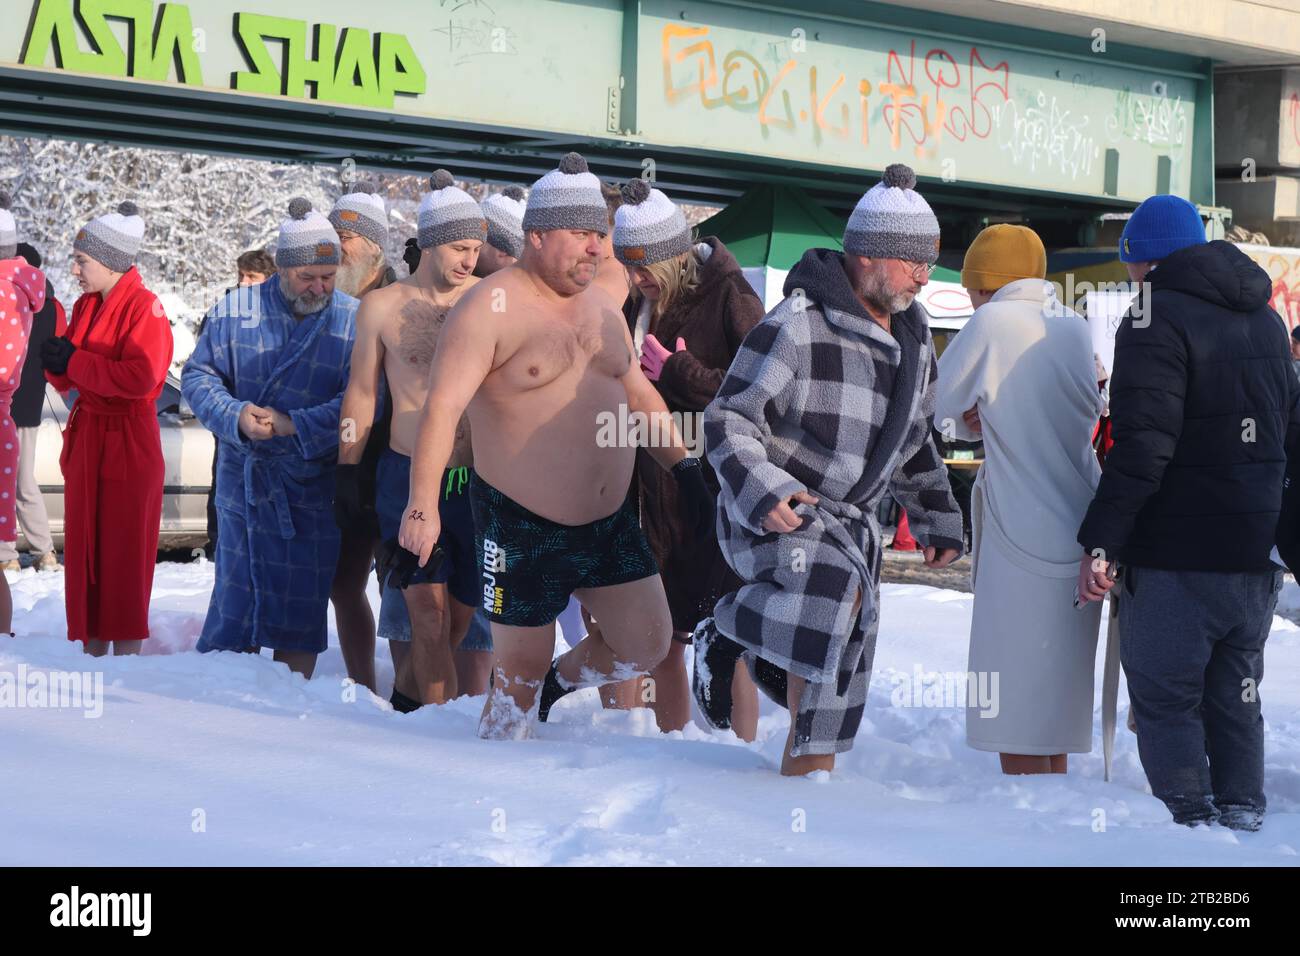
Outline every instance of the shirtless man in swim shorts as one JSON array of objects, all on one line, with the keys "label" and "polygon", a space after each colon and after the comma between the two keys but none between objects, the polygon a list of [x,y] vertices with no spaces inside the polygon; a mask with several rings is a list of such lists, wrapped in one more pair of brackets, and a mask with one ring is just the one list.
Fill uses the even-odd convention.
[{"label": "shirtless man in swim shorts", "polygon": [[[418,213],[419,264],[412,275],[368,294],[357,312],[357,334],[351,360],[351,375],[342,405],[340,463],[360,462],[365,448],[374,419],[382,372],[393,407],[391,436],[377,467],[376,504],[382,541],[395,540],[409,493],[411,462],[439,337],[450,308],[479,281],[472,274],[488,228],[481,209],[469,195],[455,186],[451,174],[441,169],[434,174]],[[458,694],[453,652],[465,635],[479,601],[478,567],[468,490],[472,457],[466,422],[453,422],[453,444],[435,487],[430,487],[430,510],[440,514],[442,560],[413,574],[404,589],[381,580],[381,608],[378,634],[389,640],[396,673],[392,704],[404,713],[427,703],[442,703]]]},{"label": "shirtless man in swim shorts", "polygon": [[[536,704],[539,718],[565,692],[647,673],[666,655],[672,625],[661,581],[629,495],[636,447],[597,440],[602,413],[637,412],[667,417],[665,403],[641,371],[618,302],[594,282],[609,218],[598,182],[580,155],[570,153],[532,188],[524,218],[525,244],[521,261],[479,282],[450,313],[434,362],[412,468],[411,495],[403,519],[399,542],[424,565],[440,535],[436,491],[443,467],[452,454],[457,422],[468,411],[476,466],[470,487],[481,560],[481,603],[491,619],[495,652],[494,677],[480,724],[481,737],[516,738],[529,735],[529,714]],[[698,467],[674,431],[650,453],[681,482],[683,503],[698,534],[713,533],[713,503]],[[602,625],[552,664],[556,618],[574,594]]]}]

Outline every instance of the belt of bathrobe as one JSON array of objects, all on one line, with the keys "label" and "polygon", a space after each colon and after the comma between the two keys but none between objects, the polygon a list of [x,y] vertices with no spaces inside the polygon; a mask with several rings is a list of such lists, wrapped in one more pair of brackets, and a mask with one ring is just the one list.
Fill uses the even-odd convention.
[{"label": "belt of bathrobe", "polygon": [[152,399],[117,399],[109,400],[83,392],[78,394],[69,421],[69,428],[79,413],[92,414],[110,417],[124,417],[133,416],[150,417],[156,415],[156,405]]},{"label": "belt of bathrobe", "polygon": [[245,520],[248,527],[252,527],[253,516],[252,511],[256,501],[254,489],[255,476],[260,475],[265,481],[270,492],[269,497],[274,508],[281,539],[290,540],[296,535],[288,502],[288,491],[285,485],[285,475],[281,462],[294,459],[291,455],[268,456],[251,453],[245,456],[244,471]]},{"label": "belt of bathrobe", "polygon": [[[875,509],[864,510],[851,503],[838,501],[817,494],[819,501],[815,507],[824,513],[836,519],[836,523],[842,527],[851,540],[856,541],[859,536],[854,526],[865,526],[867,543],[880,541],[880,531]],[[864,576],[862,583],[864,587],[875,578],[872,556],[866,554],[856,545],[850,554],[856,563],[861,563]]]},{"label": "belt of bathrobe", "polygon": [[[83,420],[86,415],[111,418],[146,417],[156,414],[154,401],[148,399],[108,401],[86,393],[79,393],[69,416],[65,441],[72,441],[74,432],[80,447],[70,463],[79,471],[79,482],[65,481],[65,487],[70,484],[79,489],[96,488],[96,483],[90,480],[98,470],[102,455],[102,432],[92,427],[88,429]],[[86,580],[92,585],[96,583],[95,563],[97,516],[97,494],[85,494],[83,502],[82,538],[86,543]],[[98,446],[92,449],[84,447],[88,439]]]}]

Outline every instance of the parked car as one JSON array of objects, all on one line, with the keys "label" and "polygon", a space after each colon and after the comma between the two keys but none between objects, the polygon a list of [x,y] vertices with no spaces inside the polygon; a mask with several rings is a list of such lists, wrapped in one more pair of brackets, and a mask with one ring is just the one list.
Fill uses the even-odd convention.
[{"label": "parked car", "polygon": [[[165,469],[160,538],[160,548],[200,547],[206,539],[206,504],[212,480],[212,463],[215,445],[213,435],[196,419],[181,395],[179,380],[170,374],[156,403]],[[66,402],[52,386],[47,386],[45,407],[38,435],[35,474],[43,495],[56,548],[61,548],[64,523],[64,485],[59,460],[63,442],[62,432],[68,418],[72,397]]]}]

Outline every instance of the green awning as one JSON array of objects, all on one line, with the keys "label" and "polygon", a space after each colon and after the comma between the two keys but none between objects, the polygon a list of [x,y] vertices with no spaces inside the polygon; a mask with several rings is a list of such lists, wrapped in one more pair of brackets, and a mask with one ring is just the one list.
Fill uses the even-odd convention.
[{"label": "green awning", "polygon": [[[799,260],[807,249],[820,247],[841,251],[845,222],[822,207],[804,190],[790,186],[765,184],[753,187],[724,209],[698,225],[698,235],[715,236],[723,242],[744,268],[765,267],[787,271]],[[954,270],[936,266],[931,278],[936,281],[955,282],[960,281],[960,274]]]}]

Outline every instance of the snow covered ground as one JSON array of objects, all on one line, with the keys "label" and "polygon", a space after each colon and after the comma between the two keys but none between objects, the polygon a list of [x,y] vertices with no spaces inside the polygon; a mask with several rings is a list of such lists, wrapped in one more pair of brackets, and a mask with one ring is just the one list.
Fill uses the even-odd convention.
[{"label": "snow covered ground", "polygon": [[[1007,779],[998,772],[996,757],[964,746],[964,712],[957,706],[913,706],[904,691],[917,672],[964,672],[971,595],[919,586],[885,585],[880,640],[867,715],[855,746],[829,778],[785,779],[775,773],[786,730],[786,714],[765,701],[759,740],[753,745],[691,727],[684,733],[659,735],[649,711],[604,712],[591,690],[564,699],[530,742],[483,742],[474,735],[481,700],[463,700],[402,716],[365,691],[349,694],[334,638],[309,683],[263,657],[193,653],[213,581],[211,563],[159,565],[151,617],[154,636],[142,657],[92,660],[65,640],[61,574],[11,573],[17,639],[0,638],[0,670],[38,685],[35,674],[103,669],[102,715],[78,708],[0,708],[0,864],[84,865],[385,864],[613,864],[1296,865],[1300,848],[1300,628],[1279,616],[1274,622],[1262,691],[1268,724],[1266,781],[1271,812],[1260,834],[1177,827],[1147,790],[1132,735],[1123,728],[1128,699],[1121,689],[1115,780],[1103,783],[1098,724],[1096,753],[1071,758],[1070,775]],[[382,642],[378,656],[381,690],[388,692],[391,669]],[[1300,589],[1288,580],[1283,609],[1300,611]]]}]

